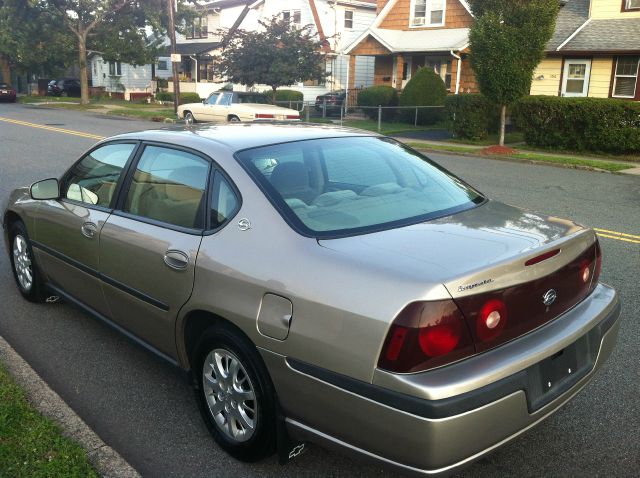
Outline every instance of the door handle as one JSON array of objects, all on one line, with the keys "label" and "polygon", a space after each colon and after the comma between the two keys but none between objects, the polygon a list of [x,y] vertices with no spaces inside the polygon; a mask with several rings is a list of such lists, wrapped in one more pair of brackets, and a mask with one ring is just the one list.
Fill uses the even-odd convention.
[{"label": "door handle", "polygon": [[81,233],[86,237],[90,239],[94,238],[97,232],[98,228],[96,224],[91,222],[85,222],[81,227]]},{"label": "door handle", "polygon": [[167,250],[163,258],[166,265],[171,268],[177,270],[183,270],[187,269],[189,262],[189,256],[185,252],[177,250]]}]

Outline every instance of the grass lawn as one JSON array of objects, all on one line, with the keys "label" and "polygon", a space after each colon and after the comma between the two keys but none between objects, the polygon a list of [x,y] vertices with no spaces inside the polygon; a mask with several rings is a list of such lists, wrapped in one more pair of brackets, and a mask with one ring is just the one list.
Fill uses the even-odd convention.
[{"label": "grass lawn", "polygon": [[[494,134],[490,134],[487,138],[483,139],[475,140],[469,140],[453,138],[449,141],[464,144],[468,144],[482,146],[489,146],[498,144],[499,140],[498,133]],[[520,132],[505,133],[505,144],[524,143],[524,134]]]},{"label": "grass lawn", "polygon": [[[572,166],[595,168],[611,172],[615,172],[633,168],[633,164],[614,163],[601,160],[569,156],[556,156],[531,152],[519,151],[512,155],[503,155],[504,158],[560,164],[571,167]],[[477,155],[481,154],[479,149],[470,147],[434,144],[430,143],[407,143],[411,148],[418,149],[458,153],[468,153]]]},{"label": "grass lawn", "polygon": [[27,401],[23,391],[13,382],[4,368],[0,364],[0,477],[28,477],[32,478],[77,477],[98,477],[88,461],[85,450],[71,440],[61,435],[59,428],[50,420],[39,414]]}]

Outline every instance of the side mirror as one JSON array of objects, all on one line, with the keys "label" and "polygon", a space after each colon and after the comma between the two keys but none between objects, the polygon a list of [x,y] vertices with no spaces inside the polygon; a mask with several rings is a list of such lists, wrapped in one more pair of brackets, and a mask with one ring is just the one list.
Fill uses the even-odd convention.
[{"label": "side mirror", "polygon": [[30,188],[30,195],[32,199],[39,200],[47,200],[58,199],[60,196],[59,184],[58,179],[54,178],[50,178],[33,183]]}]

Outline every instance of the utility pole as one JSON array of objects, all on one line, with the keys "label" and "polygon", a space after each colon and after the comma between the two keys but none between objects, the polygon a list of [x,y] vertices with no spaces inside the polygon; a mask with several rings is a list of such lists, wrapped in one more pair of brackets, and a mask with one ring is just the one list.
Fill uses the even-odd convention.
[{"label": "utility pole", "polygon": [[167,0],[168,7],[169,27],[169,33],[171,40],[172,62],[173,81],[174,99],[174,112],[176,115],[179,103],[180,93],[178,63],[175,56],[177,53],[175,28],[174,11],[174,0]]}]

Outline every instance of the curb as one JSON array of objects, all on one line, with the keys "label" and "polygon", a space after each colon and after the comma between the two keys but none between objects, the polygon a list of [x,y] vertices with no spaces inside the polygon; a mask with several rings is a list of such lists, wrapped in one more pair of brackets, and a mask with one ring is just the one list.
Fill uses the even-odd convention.
[{"label": "curb", "polygon": [[99,475],[105,478],[141,478],[140,474],[114,450],[103,442],[100,438],[42,379],[6,341],[1,335],[0,337],[0,360],[18,385],[24,389],[30,403],[43,415],[51,419],[60,426],[64,435],[79,443],[87,452],[88,460]]}]

